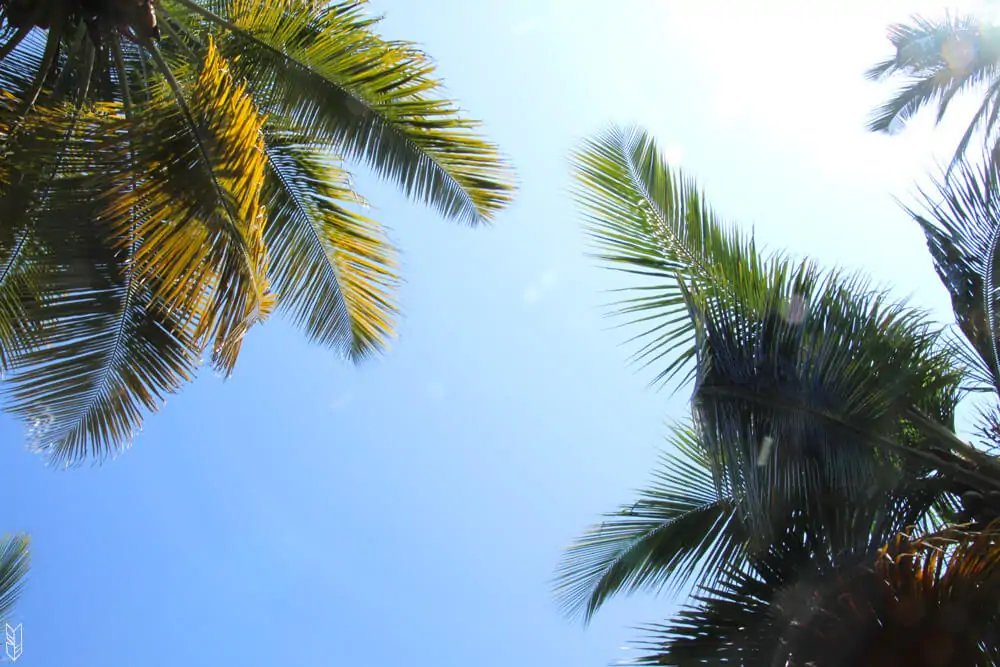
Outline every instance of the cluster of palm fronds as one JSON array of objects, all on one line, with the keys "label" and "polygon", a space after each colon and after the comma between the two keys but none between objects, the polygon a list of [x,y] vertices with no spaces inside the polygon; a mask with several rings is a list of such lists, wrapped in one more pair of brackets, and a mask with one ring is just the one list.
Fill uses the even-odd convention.
[{"label": "cluster of palm fronds", "polygon": [[382,349],[391,340],[397,309],[392,295],[398,282],[393,250],[380,225],[364,214],[365,202],[353,189],[347,163],[361,163],[446,217],[472,224],[488,220],[510,200],[513,185],[503,159],[444,95],[430,59],[412,44],[382,39],[360,1],[331,3],[297,0],[0,0],[0,369],[6,376],[7,408],[26,422],[38,448],[60,464],[105,457],[127,444],[144,417],[193,375],[204,353],[223,374],[232,371],[245,333],[276,309],[284,309],[312,338],[358,360]]},{"label": "cluster of palm fronds", "polygon": [[[613,129],[584,145],[575,156],[578,192],[600,260],[642,281],[620,310],[639,325],[637,360],[656,367],[659,382],[692,381],[692,418],[677,427],[654,485],[571,547],[557,575],[557,592],[567,611],[591,617],[612,594],[638,590],[691,591],[689,603],[667,623],[649,627],[639,664],[845,667],[859,665],[1000,665],[1000,460],[993,454],[1000,422],[995,411],[985,410],[973,445],[955,431],[955,408],[967,395],[999,392],[1000,204],[997,192],[1000,31],[968,17],[891,28],[897,56],[871,70],[873,78],[904,74],[908,85],[873,117],[872,129],[890,130],[930,103],[939,102],[939,118],[957,92],[982,82],[988,92],[948,171],[910,212],[925,232],[937,271],[952,297],[958,330],[935,324],[926,314],[855,276],[759,250],[750,237],[719,219],[692,180],[667,166],[655,141],[640,130]],[[986,138],[985,159],[969,159],[969,146],[976,137]]]},{"label": "cluster of palm fronds", "polygon": [[[513,181],[503,158],[444,94],[430,59],[411,43],[383,39],[375,30],[379,19],[366,13],[363,0],[328,3],[311,0],[0,0],[0,366],[6,408],[25,422],[33,445],[55,463],[69,464],[106,457],[128,444],[144,417],[192,376],[206,355],[223,374],[232,371],[246,332],[276,309],[283,309],[315,340],[358,360],[379,351],[391,341],[397,310],[393,294],[398,281],[393,249],[379,223],[365,215],[366,202],[353,188],[348,165],[363,165],[447,218],[471,224],[489,221],[512,198]],[[25,543],[19,537],[0,550],[0,618],[8,609],[23,573]]]}]

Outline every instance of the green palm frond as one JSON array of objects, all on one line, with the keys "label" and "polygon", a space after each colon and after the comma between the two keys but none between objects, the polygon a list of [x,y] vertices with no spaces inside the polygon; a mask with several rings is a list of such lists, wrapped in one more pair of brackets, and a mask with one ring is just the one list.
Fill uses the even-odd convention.
[{"label": "green palm frond", "polygon": [[648,366],[674,356],[657,375],[657,381],[669,381],[692,363],[696,351],[694,325],[690,318],[684,294],[684,284],[715,285],[719,291],[730,289],[729,277],[738,277],[752,282],[763,279],[765,270],[752,241],[744,237],[737,229],[725,227],[704,199],[693,180],[667,166],[655,140],[639,128],[612,128],[585,143],[572,157],[577,183],[575,196],[583,210],[589,234],[595,245],[597,258],[610,268],[639,276],[644,282],[635,295],[619,303],[619,312],[643,330],[635,337],[641,344],[635,359]]},{"label": "green palm frond", "polygon": [[569,613],[582,613],[588,620],[611,597],[619,592],[677,590],[689,583],[711,585],[724,566],[741,564],[747,535],[736,517],[734,500],[729,495],[718,493],[704,447],[691,427],[677,427],[671,440],[671,449],[663,457],[652,487],[641,492],[636,502],[606,516],[605,521],[588,532],[566,554],[556,576],[556,593],[562,607]]},{"label": "green palm frond", "polygon": [[738,299],[693,293],[690,297],[701,340],[697,362],[698,373],[693,399],[695,414],[716,475],[732,489],[755,540],[769,541],[774,516],[783,517],[790,508],[813,505],[831,497],[844,497],[872,485],[892,484],[899,475],[928,474],[934,467],[928,451],[932,444],[945,447],[911,418],[911,412],[930,413],[950,424],[961,376],[933,329],[920,313],[894,303],[857,280],[845,280],[836,273],[822,279],[806,267],[756,294]]},{"label": "green palm frond", "polygon": [[265,194],[270,218],[264,237],[274,257],[273,273],[281,307],[288,310],[314,340],[340,349],[347,358],[364,358],[389,344],[397,313],[393,293],[398,281],[391,245],[378,223],[354,211],[360,201],[332,148],[317,150],[294,133],[275,130],[267,132],[268,177],[265,183]]},{"label": "green palm frond", "polygon": [[[49,118],[54,131],[48,142],[60,148],[55,175],[33,209],[32,234],[46,246],[47,256],[64,261],[62,272],[46,277],[36,318],[45,322],[40,344],[20,359],[10,383],[11,410],[33,427],[34,445],[58,463],[77,463],[89,457],[101,459],[130,440],[145,411],[155,411],[164,397],[193,375],[202,348],[211,341],[217,365],[230,370],[246,329],[269,311],[272,299],[267,290],[263,208],[260,201],[265,166],[259,116],[212,53],[199,73],[176,91],[164,90],[126,115],[113,105],[102,110],[69,114],[56,109],[36,109],[35,118]],[[174,94],[186,95],[182,108],[169,100]],[[91,220],[90,226],[79,229],[79,220]],[[68,133],[59,125],[72,118]]]},{"label": "green palm frond", "polygon": [[473,224],[488,220],[511,200],[514,185],[495,147],[475,135],[476,124],[464,119],[456,105],[441,98],[441,85],[433,76],[433,66],[426,56],[409,43],[383,40],[370,31],[378,21],[364,13],[362,1],[325,5],[307,0],[256,1],[252,0],[211,1],[174,0],[165,4],[195,36],[201,32],[218,35],[220,49],[266,112],[309,126],[326,141],[335,143],[345,156],[366,161],[378,174],[397,183],[407,195],[432,205],[445,216]]},{"label": "green palm frond", "polygon": [[954,312],[959,327],[979,357],[980,376],[987,376],[989,386],[1000,392],[1000,352],[997,347],[997,313],[1000,276],[996,270],[1000,257],[1000,207],[987,184],[990,178],[987,168],[974,166],[963,160],[953,177],[938,179],[933,192],[922,192],[924,212],[909,211],[924,231],[937,273],[950,294]]},{"label": "green palm frond", "polygon": [[8,618],[22,593],[30,562],[29,545],[29,538],[23,535],[0,537],[0,622]]}]

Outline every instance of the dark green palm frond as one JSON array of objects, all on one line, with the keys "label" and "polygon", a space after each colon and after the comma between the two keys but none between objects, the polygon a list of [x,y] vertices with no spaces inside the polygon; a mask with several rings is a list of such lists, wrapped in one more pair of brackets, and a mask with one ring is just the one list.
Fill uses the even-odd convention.
[{"label": "dark green palm frond", "polygon": [[695,356],[695,334],[684,297],[683,284],[690,282],[723,290],[730,289],[730,276],[752,281],[762,279],[765,269],[752,242],[737,230],[725,227],[704,199],[693,180],[667,166],[654,139],[639,128],[614,128],[587,142],[572,157],[578,184],[574,194],[584,213],[588,232],[595,244],[597,258],[608,267],[640,276],[645,282],[636,296],[620,302],[618,312],[643,329],[636,337],[642,344],[635,358],[647,365],[667,360],[656,381],[670,380],[688,366]]},{"label": "dark green palm frond", "polygon": [[0,538],[0,622],[8,618],[22,593],[30,562],[29,545],[29,538],[24,535],[17,535]]},{"label": "dark green palm frond", "polygon": [[768,542],[774,521],[795,507],[816,506],[869,487],[895,484],[896,478],[932,469],[929,447],[935,440],[910,424],[909,411],[925,410],[950,424],[961,376],[946,351],[938,345],[938,335],[920,313],[894,303],[857,280],[848,280],[834,273],[824,278],[805,265],[757,294],[739,298],[691,292],[689,298],[699,331],[698,374],[694,396],[695,414],[717,478],[723,479],[738,499],[743,518],[755,539]]},{"label": "dark green palm frond", "polygon": [[938,275],[949,292],[958,325],[988,370],[990,386],[1000,390],[1000,354],[996,343],[998,294],[1000,279],[996,269],[1000,256],[1000,210],[996,198],[986,184],[990,177],[987,168],[974,166],[963,161],[953,177],[937,180],[934,193],[922,192],[924,213],[910,212],[923,229]]},{"label": "dark green palm frond", "polygon": [[280,306],[289,311],[312,339],[337,348],[348,358],[361,359],[389,344],[397,313],[392,292],[398,282],[391,246],[378,223],[350,209],[360,203],[340,162],[330,148],[319,150],[303,142],[304,137],[273,128],[265,134],[269,173],[263,190],[270,217],[264,238],[274,259],[272,270]]},{"label": "dark green palm frond", "polygon": [[397,183],[408,196],[432,205],[445,216],[469,223],[486,222],[510,202],[514,188],[512,177],[495,146],[477,137],[475,123],[466,119],[455,105],[444,98],[431,61],[410,43],[382,40],[371,30],[377,21],[363,12],[364,2],[348,2],[325,5],[307,0],[241,0],[215,1],[173,0],[163,3],[191,35],[213,34],[236,75],[246,80],[255,99],[265,112],[310,128],[347,157],[366,161],[378,174]]},{"label": "dark green palm frond", "polygon": [[[34,445],[56,463],[76,463],[89,456],[101,459],[129,439],[142,420],[142,410],[156,410],[164,394],[174,390],[192,375],[201,351],[183,317],[183,309],[156,296],[168,291],[162,279],[139,280],[135,259],[139,238],[134,232],[130,242],[117,249],[106,242],[117,231],[100,225],[77,226],[78,219],[104,220],[106,189],[122,165],[117,163],[130,158],[108,139],[115,134],[107,114],[78,114],[72,131],[76,139],[59,144],[64,132],[57,122],[67,115],[40,109],[35,118],[49,117],[57,135],[48,138],[61,149],[57,173],[33,207],[31,231],[37,243],[44,244],[45,271],[34,282],[39,295],[31,317],[42,323],[38,345],[20,358],[8,388],[9,410],[27,422]],[[108,142],[108,160],[97,159],[104,153],[90,146],[96,142]],[[139,210],[132,210],[132,228],[137,230]]]},{"label": "dark green palm frond", "polygon": [[689,582],[712,584],[724,566],[741,564],[746,536],[735,515],[735,503],[731,497],[718,493],[704,449],[691,427],[678,427],[671,440],[671,450],[664,455],[654,486],[641,492],[638,501],[606,516],[606,520],[591,530],[568,550],[557,572],[556,593],[563,608],[569,613],[582,613],[588,621],[604,602],[617,593],[641,590],[678,590]]}]

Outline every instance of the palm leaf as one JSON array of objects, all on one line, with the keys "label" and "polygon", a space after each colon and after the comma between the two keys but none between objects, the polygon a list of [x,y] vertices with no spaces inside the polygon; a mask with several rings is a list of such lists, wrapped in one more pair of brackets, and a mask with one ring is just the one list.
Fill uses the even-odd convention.
[{"label": "palm leaf", "polygon": [[720,290],[730,289],[729,277],[745,273],[751,281],[763,278],[764,268],[752,243],[737,230],[725,227],[701,195],[694,182],[681,173],[668,167],[654,139],[641,129],[612,127],[596,138],[589,140],[572,156],[577,185],[575,196],[584,213],[588,232],[596,247],[596,257],[608,267],[641,277],[644,282],[638,295],[620,302],[618,312],[629,317],[629,323],[643,328],[636,338],[641,344],[635,358],[646,366],[676,355],[656,376],[656,381],[669,381],[692,362],[696,351],[694,325],[688,314],[683,285],[688,282],[715,286]]},{"label": "palm leaf", "polygon": [[29,553],[29,538],[21,534],[0,539],[0,621],[8,618],[22,593],[30,562]]},{"label": "palm leaf", "polygon": [[996,270],[1000,257],[1000,208],[987,183],[990,178],[987,168],[978,168],[963,160],[957,173],[950,178],[942,178],[935,183],[934,192],[921,191],[924,213],[908,210],[924,231],[937,273],[949,292],[958,325],[988,371],[989,385],[1000,389],[1000,354],[997,349],[997,303],[1000,280]]},{"label": "palm leaf", "polygon": [[192,33],[207,32],[216,36],[223,56],[230,60],[237,76],[245,79],[256,100],[267,113],[309,126],[348,157],[365,161],[380,175],[397,183],[407,195],[432,205],[445,216],[470,223],[484,222],[509,203],[513,190],[512,178],[494,146],[475,135],[476,124],[464,118],[454,104],[441,98],[441,84],[432,77],[433,64],[410,43],[380,40],[371,30],[377,20],[364,15],[362,1],[324,5],[305,0],[236,0],[205,2],[174,0],[164,4]]},{"label": "palm leaf", "polygon": [[281,304],[307,332],[312,339],[339,349],[350,359],[363,358],[388,345],[397,312],[392,292],[398,282],[391,247],[378,223],[351,210],[359,202],[339,161],[330,149],[316,150],[293,132],[273,129],[266,134],[268,173],[263,192],[270,213],[265,238],[274,259],[273,274]]},{"label": "palm leaf", "polygon": [[582,613],[587,620],[614,594],[642,590],[658,591],[665,588],[676,591],[688,583],[711,585],[725,565],[740,565],[746,536],[735,514],[735,503],[731,497],[717,492],[704,448],[691,427],[680,427],[674,430],[670,451],[662,458],[654,486],[640,493],[638,501],[606,516],[606,520],[583,536],[566,554],[557,572],[556,592],[562,607],[569,613]]},{"label": "palm leaf", "polygon": [[[923,474],[942,465],[928,450],[931,444],[948,450],[968,446],[930,433],[933,424],[949,423],[962,376],[939,332],[920,311],[898,304],[860,278],[834,272],[825,274],[809,263],[795,264],[779,255],[766,259],[738,233],[723,226],[691,180],[667,167],[654,141],[642,131],[612,129],[584,146],[574,157],[579,183],[577,193],[602,262],[643,280],[620,310],[642,325],[640,359],[663,364],[657,378],[670,378],[687,366],[696,380],[694,399],[696,427],[708,454],[717,488],[733,494],[741,520],[746,523],[754,540],[766,545],[775,520],[796,506],[816,504],[880,480],[891,484],[905,466],[909,474]],[[765,461],[759,457],[766,440],[775,443]],[[969,471],[955,466],[953,473],[971,481]],[[915,423],[915,414],[935,417]],[[922,437],[902,437],[915,428]]]},{"label": "palm leaf", "polygon": [[342,161],[365,161],[413,198],[429,203],[449,217],[472,223],[489,220],[510,201],[514,182],[503,159],[445,94],[429,58],[411,44],[379,38],[361,3],[324,4],[303,0],[100,3],[81,12],[77,3],[44,3],[25,13],[24,6],[0,1],[0,152],[8,157],[0,165],[0,368],[8,377],[9,408],[27,422],[35,444],[62,465],[108,456],[123,448],[144,417],[192,375],[206,347],[218,371],[231,373],[248,328],[267,317],[277,301],[313,338],[359,360],[388,346],[396,318],[394,252],[380,226],[356,209],[357,199]]},{"label": "palm leaf", "polygon": [[33,232],[62,271],[47,274],[41,289],[38,319],[45,323],[42,342],[20,361],[9,387],[10,410],[28,423],[36,446],[57,463],[78,463],[88,457],[101,459],[127,444],[147,411],[156,411],[165,396],[192,376],[202,349],[209,340],[220,367],[231,368],[246,328],[268,312],[261,198],[265,162],[259,117],[216,59],[211,58],[188,86],[184,110],[172,104],[167,89],[125,116],[113,104],[102,110],[75,114],[71,140],[61,144],[59,121],[71,116],[58,110],[36,110],[35,117],[50,117],[62,148],[55,177],[33,213]]}]

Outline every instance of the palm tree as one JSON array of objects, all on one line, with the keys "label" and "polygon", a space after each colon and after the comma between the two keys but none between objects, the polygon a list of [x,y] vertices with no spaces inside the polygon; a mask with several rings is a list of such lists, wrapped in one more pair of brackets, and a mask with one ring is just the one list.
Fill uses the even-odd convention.
[{"label": "palm tree", "polygon": [[14,607],[21,595],[29,567],[29,538],[24,535],[13,535],[0,539],[0,623],[9,620]]},{"label": "palm tree", "polygon": [[874,111],[869,126],[874,132],[898,132],[920,109],[937,105],[936,118],[939,123],[958,94],[974,90],[983,90],[983,98],[956,150],[952,165],[958,164],[966,155],[969,145],[979,132],[984,134],[990,151],[989,161],[995,177],[1000,163],[1000,34],[1000,28],[981,17],[973,15],[948,15],[939,21],[917,16],[908,24],[901,23],[890,26],[888,36],[897,54],[873,66],[866,75],[876,81],[901,78],[905,83],[890,100]]},{"label": "palm tree", "polygon": [[8,381],[8,409],[27,423],[36,446],[56,463],[69,464],[114,454],[128,442],[145,415],[192,377],[205,352],[223,375],[232,372],[245,332],[280,307],[314,340],[358,361],[383,349],[391,339],[397,310],[393,294],[398,281],[392,249],[379,223],[363,214],[365,201],[354,191],[348,165],[360,163],[444,217],[472,225],[490,221],[511,199],[514,184],[503,159],[443,92],[430,60],[411,43],[381,39],[360,0],[331,4],[305,0],[0,0],[0,368]]},{"label": "palm tree", "polygon": [[[955,435],[954,414],[958,402],[971,392],[996,391],[997,367],[991,341],[996,337],[969,286],[989,284],[981,250],[1000,227],[1000,209],[984,191],[988,171],[963,164],[958,177],[943,180],[917,217],[928,237],[938,270],[950,288],[965,341],[934,324],[922,311],[897,301],[862,278],[758,250],[753,239],[721,221],[692,180],[667,166],[654,140],[641,130],[613,129],[585,144],[574,159],[579,186],[577,192],[600,260],[640,281],[618,309],[639,326],[637,361],[658,366],[657,382],[693,381],[691,421],[678,427],[654,485],[634,503],[609,516],[569,550],[557,573],[556,592],[565,609],[589,617],[612,595],[636,590],[675,591],[691,586],[702,592],[672,625],[655,628],[648,662],[694,665],[711,651],[707,617],[723,608],[734,614],[755,603],[771,615],[798,571],[793,555],[812,543],[811,559],[823,551],[830,567],[814,578],[872,567],[880,548],[906,529],[929,535],[955,524],[977,532],[1000,512],[1000,465],[992,456]],[[770,646],[757,663],[738,650],[725,664],[770,664],[788,633],[754,635],[742,620],[732,627]],[[697,635],[700,654],[685,657],[674,648]],[[832,654],[815,665],[848,665]],[[733,641],[714,644],[718,661]],[[781,564],[783,578],[760,579]],[[806,664],[803,651],[795,648],[793,664]],[[799,586],[812,586],[804,573]],[[998,420],[987,413],[986,426]]]}]

